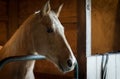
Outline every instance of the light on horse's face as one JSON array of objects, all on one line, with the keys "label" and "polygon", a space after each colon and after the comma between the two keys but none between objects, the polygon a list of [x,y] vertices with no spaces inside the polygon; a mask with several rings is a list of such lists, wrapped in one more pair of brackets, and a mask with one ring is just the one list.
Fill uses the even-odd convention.
[{"label": "light on horse's face", "polygon": [[62,25],[59,21],[57,17],[53,17],[53,16],[52,12],[49,16],[49,18],[52,20],[49,22],[52,22],[47,24],[50,24],[48,29],[48,27],[46,27],[47,29],[46,28],[47,33],[46,38],[48,39],[47,41],[48,45],[46,46],[48,46],[47,51],[48,49],[46,57],[58,66],[57,67],[63,72],[66,72],[72,70],[73,70],[74,67],[76,63],[76,60],[70,47],[68,43],[64,34],[64,29]]}]

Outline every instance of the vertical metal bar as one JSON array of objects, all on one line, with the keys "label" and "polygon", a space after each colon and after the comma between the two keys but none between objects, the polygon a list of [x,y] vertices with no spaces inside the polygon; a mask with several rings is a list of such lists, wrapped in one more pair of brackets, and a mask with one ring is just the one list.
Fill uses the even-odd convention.
[{"label": "vertical metal bar", "polygon": [[91,0],[86,0],[86,56],[91,56]]},{"label": "vertical metal bar", "polygon": [[74,79],[79,79],[79,68],[78,63],[77,63],[74,70]]}]

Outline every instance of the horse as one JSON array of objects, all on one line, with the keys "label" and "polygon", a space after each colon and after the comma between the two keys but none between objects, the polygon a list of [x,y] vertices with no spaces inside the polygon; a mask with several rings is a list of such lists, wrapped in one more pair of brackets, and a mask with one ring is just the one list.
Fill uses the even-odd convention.
[{"label": "horse", "polygon": [[[69,44],[68,43],[64,33],[64,28],[60,22],[58,18],[63,5],[60,5],[58,9],[55,11],[51,10],[50,1],[48,1],[43,7],[42,9],[34,13],[28,17],[25,21],[18,29],[10,39],[2,48],[1,46],[0,55],[0,60],[1,60],[7,57],[13,56],[32,55],[42,55],[46,57],[46,59],[53,63],[61,72],[65,73],[73,70],[74,68],[76,63],[76,59]],[[32,60],[28,61],[21,61],[18,63],[15,62],[7,64],[0,72],[0,78],[3,79],[35,79],[33,71],[35,63],[35,60]]]}]

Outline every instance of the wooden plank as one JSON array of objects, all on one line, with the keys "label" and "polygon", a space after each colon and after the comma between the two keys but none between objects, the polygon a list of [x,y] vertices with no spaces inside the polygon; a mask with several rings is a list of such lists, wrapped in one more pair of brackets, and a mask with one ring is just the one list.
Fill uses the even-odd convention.
[{"label": "wooden plank", "polygon": [[[77,5],[77,0],[50,0],[51,6],[53,10],[57,8],[58,8],[59,5],[63,3],[64,3],[64,5],[60,14],[60,17],[77,17],[77,8],[76,3]],[[42,1],[38,0],[35,0],[33,5],[33,0],[29,0],[27,1],[23,0],[19,0],[19,4],[20,2],[19,7],[20,13],[19,11],[19,16],[24,16],[32,14],[36,11],[41,9],[45,4],[47,1],[48,0],[40,0]]]},{"label": "wooden plank", "polygon": [[77,24],[76,23],[72,24],[74,23],[70,23],[68,24],[63,24],[63,25],[65,29],[65,33],[67,40],[69,43],[73,51],[77,58]]},{"label": "wooden plank", "polygon": [[[61,11],[59,18],[61,19],[62,23],[74,23],[72,22],[76,23],[77,21],[77,5],[76,7],[77,2],[76,1],[78,0],[71,0],[67,1],[61,0],[54,0],[56,1],[52,0],[51,1],[50,0],[51,6],[53,10],[57,8],[61,3],[64,3],[64,5]],[[25,18],[32,14],[36,11],[40,10],[42,7],[46,2],[46,0],[39,1],[39,0],[34,1],[34,5],[32,1],[32,0],[27,1],[21,0],[19,2],[19,14],[18,12],[20,19],[23,19],[22,20],[22,21],[26,19]],[[22,23],[21,20],[20,21],[19,23],[21,24]]]},{"label": "wooden plank", "polygon": [[[61,23],[63,24],[76,23],[77,25],[77,17],[61,17],[59,18]],[[26,20],[28,15],[24,16],[20,16],[19,21],[19,25],[20,25]]]},{"label": "wooden plank", "polygon": [[96,73],[97,67],[97,57],[95,56],[90,56],[92,57],[87,57],[87,79],[97,79],[97,71]]},{"label": "wooden plank", "polygon": [[92,54],[95,54],[100,53],[98,54],[102,53],[100,54],[107,52],[113,51],[120,50],[120,36],[119,38],[120,30],[120,21],[119,23],[120,17],[120,4],[119,0],[107,0],[109,1],[103,0],[92,0],[92,15],[91,13],[92,19]]},{"label": "wooden plank", "polygon": [[78,50],[77,48],[78,52],[77,50],[78,54],[78,58],[77,58],[79,66],[80,66],[79,69],[79,79],[86,79],[87,75],[86,77],[86,7],[85,9],[86,5],[86,1],[84,0],[77,0],[77,5],[78,9],[77,7],[78,14],[77,12],[78,16],[78,37],[77,46]]},{"label": "wooden plank", "polygon": [[0,0],[0,16],[7,16],[7,1],[5,0]]},{"label": "wooden plank", "polygon": [[8,21],[8,16],[0,16],[0,21]]},{"label": "wooden plank", "polygon": [[68,23],[66,24],[71,23],[77,23],[77,17],[60,17],[61,24],[62,23]]},{"label": "wooden plank", "polygon": [[9,18],[9,23],[8,21],[9,25],[9,39],[11,37],[18,27],[18,4],[17,0],[9,0],[8,4],[8,8]]},{"label": "wooden plank", "polygon": [[4,45],[6,43],[7,39],[7,23],[5,22],[0,22],[0,45]]}]

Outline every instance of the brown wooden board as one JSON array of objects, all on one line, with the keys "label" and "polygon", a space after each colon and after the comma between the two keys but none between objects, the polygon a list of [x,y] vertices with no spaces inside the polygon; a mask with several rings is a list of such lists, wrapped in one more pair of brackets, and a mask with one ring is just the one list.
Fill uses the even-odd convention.
[{"label": "brown wooden board", "polygon": [[120,32],[120,21],[119,23],[120,19],[120,1],[118,0],[102,0],[96,1],[98,0],[92,0],[92,18],[91,16],[92,20],[92,54],[97,54],[97,53],[99,54],[107,52],[120,50],[120,36],[119,38],[120,34],[119,36]]},{"label": "brown wooden board", "polygon": [[78,2],[77,1],[78,5],[77,3],[78,9],[77,7],[78,13],[78,17],[77,15],[78,19],[78,36],[77,45],[77,49],[78,55],[77,56],[79,67],[79,79],[86,79],[86,1],[84,0],[77,0]]},{"label": "brown wooden board", "polygon": [[5,43],[7,40],[7,27],[6,22],[0,22],[0,45],[6,44]]}]

